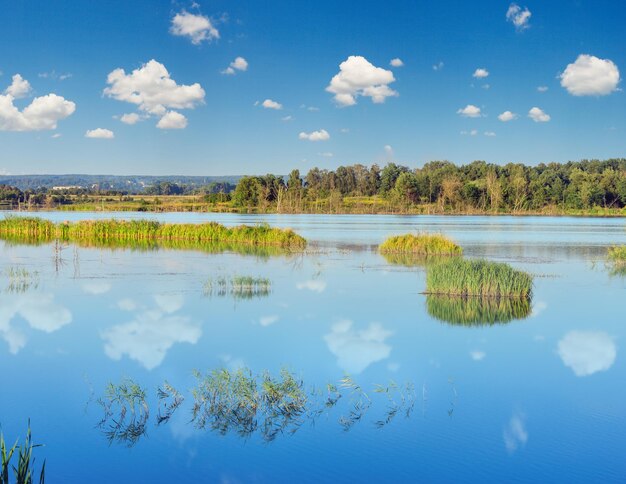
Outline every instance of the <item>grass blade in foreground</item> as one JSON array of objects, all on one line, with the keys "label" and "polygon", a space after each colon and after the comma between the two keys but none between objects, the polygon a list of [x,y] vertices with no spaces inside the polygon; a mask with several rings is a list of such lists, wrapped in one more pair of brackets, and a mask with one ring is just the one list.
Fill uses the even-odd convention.
[{"label": "grass blade in foreground", "polygon": [[530,298],[532,294],[532,276],[525,272],[513,269],[509,264],[491,262],[484,260],[466,260],[457,258],[431,265],[428,269],[426,281],[426,294],[458,296],[505,297]]},{"label": "grass blade in foreground", "polygon": [[424,255],[462,255],[463,249],[451,240],[442,235],[434,234],[406,234],[399,236],[394,236],[387,239],[384,243],[379,246],[379,251],[384,254],[402,253],[406,253]]}]

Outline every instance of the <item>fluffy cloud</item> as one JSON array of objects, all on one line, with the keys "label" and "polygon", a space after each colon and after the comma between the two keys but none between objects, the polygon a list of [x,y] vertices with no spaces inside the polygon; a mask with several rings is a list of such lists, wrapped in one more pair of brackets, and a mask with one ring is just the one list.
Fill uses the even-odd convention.
[{"label": "fluffy cloud", "polygon": [[264,327],[270,326],[271,325],[279,321],[279,317],[276,315],[272,315],[268,316],[264,316],[259,319],[259,324]]},{"label": "fluffy cloud", "polygon": [[529,117],[535,122],[547,122],[552,118],[541,109],[537,107],[534,107],[529,110],[528,117]]},{"label": "fluffy cloud", "polygon": [[[8,93],[4,95],[0,94],[0,131],[28,131],[49,130],[56,129],[58,121],[66,118],[75,112],[76,107],[75,103],[66,100],[62,97],[55,94],[50,94],[43,96],[34,98],[32,102],[21,111],[12,103],[15,99],[13,94]],[[19,94],[24,94],[24,88],[16,87],[19,85],[24,86],[21,82],[15,83],[15,75],[13,81],[7,92],[10,90]]]},{"label": "fluffy cloud", "polygon": [[268,109],[281,110],[284,106],[278,102],[275,101],[270,99],[265,99],[261,104],[262,107]]},{"label": "fluffy cloud", "polygon": [[385,342],[393,333],[385,329],[378,323],[371,323],[367,328],[360,330],[353,329],[353,322],[349,320],[342,320],[333,325],[330,332],[324,336],[328,349],[336,356],[339,367],[352,374],[359,374],[373,363],[383,360],[389,357],[392,347]]},{"label": "fluffy cloud", "polygon": [[95,129],[86,131],[85,136],[86,138],[103,139],[113,139],[114,135],[113,131],[107,129],[101,128],[97,128]]},{"label": "fluffy cloud", "polygon": [[575,96],[598,96],[607,95],[615,91],[620,81],[620,75],[618,67],[609,59],[601,59],[592,55],[580,54],[574,63],[569,64],[560,76],[562,86],[571,94]]},{"label": "fluffy cloud", "polygon": [[549,88],[546,86],[538,86],[537,89],[538,92],[543,93],[547,92]]},{"label": "fluffy cloud", "polygon": [[528,440],[528,433],[526,429],[524,415],[517,413],[515,413],[511,418],[508,424],[503,431],[503,438],[506,448],[509,453],[513,453],[521,446],[525,446]]},{"label": "fluffy cloud", "polygon": [[136,105],[142,111],[149,115],[165,118],[159,127],[166,129],[173,129],[165,126],[174,126],[179,129],[182,124],[182,119],[187,119],[179,113],[171,114],[171,109],[192,109],[204,102],[205,92],[199,83],[188,85],[179,85],[171,77],[164,65],[153,59],[128,74],[121,68],[116,69],[110,73],[107,78],[108,87],[104,89],[104,94],[111,98]]},{"label": "fluffy cloud", "polygon": [[563,363],[568,367],[572,369],[575,375],[579,377],[588,376],[600,371],[605,371],[612,367],[615,361],[617,351],[616,346],[612,338],[606,332],[586,331],[571,331],[564,336],[558,343],[557,351]]},{"label": "fluffy cloud", "polygon": [[333,77],[326,91],[332,93],[336,102],[340,106],[348,106],[355,105],[357,96],[371,97],[373,103],[383,103],[387,97],[396,96],[399,94],[390,88],[389,84],[396,81],[391,71],[375,66],[361,56],[349,56],[348,59],[340,64],[340,72]]},{"label": "fluffy cloud", "polygon": [[198,45],[204,41],[210,41],[221,38],[219,32],[212,24],[209,18],[205,16],[193,14],[184,10],[173,17],[171,22],[170,33],[177,36],[184,36],[189,37],[194,45]]},{"label": "fluffy cloud", "polygon": [[390,61],[390,65],[393,67],[400,67],[404,66],[404,62],[399,58],[395,58]]},{"label": "fluffy cloud", "polygon": [[482,116],[481,115],[481,110],[479,107],[469,104],[467,106],[458,110],[457,109],[457,114],[459,114],[464,117],[474,118]]},{"label": "fluffy cloud", "polygon": [[474,129],[467,131],[464,130],[459,133],[462,135],[466,135],[475,136],[478,134],[478,130]]},{"label": "fluffy cloud", "polygon": [[140,121],[141,117],[136,113],[129,113],[125,114],[120,117],[120,121],[124,123],[129,125],[133,125]]},{"label": "fluffy cloud", "polygon": [[510,111],[506,111],[498,115],[498,119],[503,122],[508,122],[513,120],[517,118],[519,116],[518,115]]},{"label": "fluffy cloud", "polygon": [[161,117],[156,126],[160,129],[183,129],[187,126],[188,122],[186,117],[180,113],[173,111],[169,111]]},{"label": "fluffy cloud", "polygon": [[314,141],[325,141],[330,139],[330,134],[324,129],[319,130],[308,133],[304,132],[299,132],[299,139],[303,140]]},{"label": "fluffy cloud", "polygon": [[19,99],[25,97],[29,95],[31,91],[31,87],[30,83],[26,80],[22,78],[21,74],[15,74],[12,78],[12,82],[10,86],[5,90],[5,94],[12,96],[15,99]]},{"label": "fluffy cloud", "polygon": [[234,61],[230,63],[228,67],[220,72],[223,74],[230,75],[234,75],[238,71],[245,72],[248,67],[248,63],[245,58],[241,57],[237,57]]},{"label": "fluffy cloud", "polygon": [[478,68],[474,71],[473,76],[475,78],[482,79],[488,77],[489,75],[489,73],[487,69],[482,68]]},{"label": "fluffy cloud", "polygon": [[530,18],[532,14],[527,7],[522,8],[515,3],[511,3],[507,11],[506,16],[507,21],[511,22],[519,32],[530,27],[529,22]]}]

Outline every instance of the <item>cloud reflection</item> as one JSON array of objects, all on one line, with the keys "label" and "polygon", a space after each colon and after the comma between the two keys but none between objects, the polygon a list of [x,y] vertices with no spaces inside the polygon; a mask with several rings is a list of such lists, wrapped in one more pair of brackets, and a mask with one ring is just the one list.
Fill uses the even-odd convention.
[{"label": "cloud reflection", "polygon": [[510,453],[514,453],[520,446],[524,447],[528,440],[528,433],[525,426],[525,418],[523,414],[518,413],[514,413],[503,432],[503,437],[506,449]]},{"label": "cloud reflection", "polygon": [[319,293],[323,293],[327,286],[327,282],[320,280],[307,280],[309,281],[300,282],[296,284],[297,289],[302,290],[304,289]]},{"label": "cloud reflection", "polygon": [[18,316],[24,319],[31,328],[47,333],[55,332],[72,321],[72,314],[68,309],[56,303],[52,294],[37,294],[30,293],[20,295],[0,296],[0,337],[8,343],[10,354],[16,354],[26,345],[27,339],[23,333],[11,326],[12,321]]},{"label": "cloud reflection", "polygon": [[330,333],[326,334],[324,338],[329,349],[337,358],[338,366],[349,373],[358,374],[365,370],[371,364],[388,358],[392,348],[385,342],[393,333],[383,328],[380,323],[371,323],[367,328],[360,330],[353,329],[353,322],[349,320],[342,320],[332,325]]},{"label": "cloud reflection", "polygon": [[588,376],[600,371],[605,371],[612,367],[616,358],[617,349],[612,337],[605,332],[595,331],[569,331],[558,343],[557,351],[561,359],[566,366],[572,369],[575,375],[579,377]]},{"label": "cloud reflection", "polygon": [[[119,360],[125,355],[138,362],[148,370],[158,367],[163,361],[169,349],[176,343],[197,343],[202,333],[200,326],[188,317],[174,314],[183,307],[184,300],[182,296],[159,295],[154,297],[157,308],[142,308],[138,310],[133,320],[127,323],[115,326],[104,331],[101,336],[105,343],[105,354],[113,360]],[[126,300],[123,306],[129,308],[137,305]]]}]

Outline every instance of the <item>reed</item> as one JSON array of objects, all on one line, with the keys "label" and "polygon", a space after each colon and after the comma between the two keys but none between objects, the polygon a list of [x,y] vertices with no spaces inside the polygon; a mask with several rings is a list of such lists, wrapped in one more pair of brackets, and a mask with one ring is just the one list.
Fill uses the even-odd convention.
[{"label": "reed", "polygon": [[626,246],[614,246],[608,249],[608,258],[613,264],[618,265],[626,265]]},{"label": "reed", "polygon": [[491,262],[484,260],[467,260],[455,258],[431,266],[427,269],[426,286],[426,293],[453,296],[509,297],[530,298],[532,294],[532,276],[522,271],[516,270],[507,264]]},{"label": "reed", "polygon": [[463,251],[461,247],[445,236],[438,234],[428,234],[408,234],[390,237],[379,246],[379,251],[383,254],[405,253],[412,254],[417,254],[426,256],[433,255],[462,255]]},{"label": "reed", "polygon": [[486,298],[480,297],[452,297],[437,295],[428,295],[426,299],[426,305],[429,315],[440,321],[454,325],[467,326],[486,326],[498,324],[505,324],[515,320],[523,319],[530,315],[531,305],[529,298],[493,297]]},{"label": "reed", "polygon": [[[11,448],[8,448],[2,432],[0,432],[0,484],[8,484],[11,482],[18,484],[32,484],[36,482],[35,471],[35,459],[33,456],[33,450],[42,444],[33,444],[31,430],[29,422],[24,444],[18,447],[18,441],[15,442]],[[45,459],[39,474],[39,484],[45,483]],[[17,467],[11,463],[14,455],[17,459]],[[9,478],[11,469],[13,472],[13,482]]]},{"label": "reed", "polygon": [[49,242],[56,240],[98,245],[121,244],[177,243],[182,241],[185,245],[195,245],[200,248],[206,244],[224,244],[277,247],[294,250],[300,250],[306,248],[306,240],[290,229],[273,228],[266,224],[251,226],[242,225],[235,227],[227,227],[215,222],[196,224],[176,224],[145,220],[88,220],[76,222],[54,223],[37,217],[8,217],[0,221],[0,238],[15,241],[20,238]]}]

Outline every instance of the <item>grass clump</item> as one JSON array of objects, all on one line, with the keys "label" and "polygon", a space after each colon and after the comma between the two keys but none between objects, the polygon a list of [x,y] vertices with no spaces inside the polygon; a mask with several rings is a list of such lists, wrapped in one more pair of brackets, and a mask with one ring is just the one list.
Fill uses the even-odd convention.
[{"label": "grass clump", "polygon": [[237,275],[228,279],[223,276],[218,277],[215,279],[209,279],[204,283],[203,292],[205,296],[225,296],[229,295],[236,299],[248,299],[267,296],[271,293],[272,282],[269,278]]},{"label": "grass clump", "polygon": [[[42,446],[37,444],[32,444],[32,436],[29,422],[28,428],[24,444],[18,447],[18,441],[15,442],[11,448],[8,448],[3,435],[0,431],[0,484],[8,484],[11,482],[18,484],[32,484],[36,482],[35,473],[35,459],[33,456],[33,449]],[[39,474],[39,484],[45,483],[45,459]],[[17,467],[11,463],[14,454],[17,458]],[[9,478],[11,469],[13,474],[14,480],[10,482]]]},{"label": "grass clump", "polygon": [[435,234],[404,234],[406,235],[394,236],[389,238],[379,246],[379,251],[384,254],[405,253],[409,254],[430,255],[461,255],[463,251],[461,247],[443,235]]},{"label": "grass clump", "polygon": [[532,276],[525,272],[514,269],[507,264],[492,262],[484,260],[467,260],[456,258],[433,265],[428,268],[426,280],[426,293],[453,296],[509,297],[530,298],[532,293]]},{"label": "grass clump", "polygon": [[626,265],[626,246],[615,246],[608,249],[608,259],[616,265]]},{"label": "grass clump", "polygon": [[508,323],[512,321],[526,318],[531,313],[531,304],[529,298],[493,297],[488,298],[478,297],[452,297],[437,295],[427,295],[426,302],[428,314],[440,321],[454,325],[467,326],[483,326]]},{"label": "grass clump", "polygon": [[251,226],[242,225],[235,227],[227,227],[215,222],[196,224],[176,224],[145,220],[87,220],[76,222],[54,223],[37,217],[8,217],[0,221],[0,237],[15,240],[19,238],[47,241],[57,240],[98,245],[108,245],[112,242],[132,245],[150,242],[169,242],[184,241],[188,244],[194,244],[201,249],[203,245],[216,243],[279,247],[285,249],[304,249],[307,241],[290,229],[273,228],[266,224]]}]

